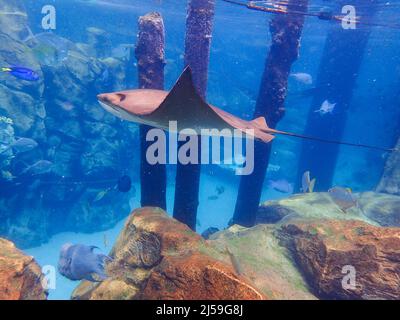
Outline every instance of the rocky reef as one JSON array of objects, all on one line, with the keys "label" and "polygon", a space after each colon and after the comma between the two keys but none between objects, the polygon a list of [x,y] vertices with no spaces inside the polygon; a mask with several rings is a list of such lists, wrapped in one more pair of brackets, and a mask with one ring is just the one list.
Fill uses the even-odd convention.
[{"label": "rocky reef", "polygon": [[[398,250],[400,243],[400,228],[375,227],[361,221],[327,220],[317,220],[312,222],[297,222],[284,225],[280,231],[280,235],[291,250],[296,263],[315,294],[321,299],[400,299],[400,280],[398,276],[400,271],[400,254]],[[354,271],[354,284],[347,282],[345,276]]]},{"label": "rocky reef", "polygon": [[[101,283],[82,282],[73,292],[72,299],[303,299],[400,299],[399,261],[400,229],[394,225],[398,223],[396,204],[400,197],[369,192],[359,195],[359,207],[350,209],[347,213],[339,210],[326,193],[303,194],[277,201],[271,201],[260,206],[258,217],[260,224],[250,228],[234,225],[227,229],[212,234],[205,240],[186,226],[169,217],[165,212],[157,208],[141,208],[132,213],[110,254],[114,260],[107,268],[110,278]],[[354,272],[354,278],[348,279],[350,272]]]},{"label": "rocky reef", "polygon": [[[266,298],[261,291],[255,288],[248,279],[236,273],[226,254],[221,252],[183,224],[171,218],[161,209],[153,208],[144,208],[133,211],[110,254],[114,261],[108,265],[108,271],[110,278],[99,284],[95,284],[85,281],[78,286],[72,295],[72,299],[236,299],[262,299]],[[225,255],[225,259],[220,258]]]},{"label": "rocky reef", "polygon": [[0,300],[45,300],[47,297],[47,293],[42,287],[43,279],[40,267],[37,264],[32,257],[27,256],[17,249],[14,244],[4,239],[0,238]]},{"label": "rocky reef", "polygon": [[[121,176],[131,172],[125,165],[126,159],[133,163],[135,156],[129,146],[134,144],[137,129],[106,113],[97,103],[96,94],[108,90],[117,90],[124,87],[128,53],[121,48],[121,54],[112,54],[111,44],[104,31],[88,27],[86,43],[75,43],[50,32],[34,34],[30,31],[26,12],[22,0],[0,0],[2,13],[0,37],[0,66],[20,66],[30,68],[39,74],[40,80],[35,82],[24,81],[6,73],[0,73],[0,150],[0,235],[13,241],[20,247],[29,247],[45,242],[52,235],[58,232],[70,230],[87,232],[109,228],[130,212],[129,200],[132,195],[118,192],[109,192],[99,201],[94,201],[99,193],[112,188]],[[9,147],[20,137],[33,139],[39,146],[23,153]],[[38,164],[47,164],[47,170],[38,173],[28,169]]]},{"label": "rocky reef", "polygon": [[342,220],[360,220],[372,225],[389,226],[400,227],[400,213],[398,209],[400,205],[400,197],[383,193],[367,192],[356,194],[357,201],[357,205],[344,212],[337,206],[328,193],[297,194],[281,200],[264,202],[259,208],[257,216],[257,224],[267,223],[268,224],[283,223],[288,220],[298,219],[307,220],[325,219]]},{"label": "rocky reef", "polygon": [[[275,235],[280,239],[280,243],[290,251],[292,260],[307,282],[312,293],[322,299],[400,299],[400,281],[398,277],[400,257],[398,251],[400,243],[399,206],[400,197],[392,195],[369,192],[357,194],[358,205],[344,212],[335,204],[327,193],[316,193],[295,195],[286,199],[275,201],[269,201],[260,206],[257,219],[259,223],[273,223],[277,231]],[[354,271],[354,281],[353,288],[342,284],[349,269]]]}]

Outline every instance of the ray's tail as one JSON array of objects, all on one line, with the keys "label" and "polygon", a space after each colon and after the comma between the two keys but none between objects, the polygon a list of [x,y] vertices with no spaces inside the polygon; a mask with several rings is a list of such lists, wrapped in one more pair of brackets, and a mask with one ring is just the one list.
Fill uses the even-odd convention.
[{"label": "ray's tail", "polygon": [[345,142],[341,141],[331,140],[315,137],[304,135],[288,132],[276,130],[268,128],[268,129],[261,130],[265,132],[271,134],[283,135],[302,139],[321,142],[326,143],[343,145],[372,149],[378,150],[386,152],[392,152],[398,149],[395,148],[388,148],[377,146],[373,146],[364,144],[356,143]]}]

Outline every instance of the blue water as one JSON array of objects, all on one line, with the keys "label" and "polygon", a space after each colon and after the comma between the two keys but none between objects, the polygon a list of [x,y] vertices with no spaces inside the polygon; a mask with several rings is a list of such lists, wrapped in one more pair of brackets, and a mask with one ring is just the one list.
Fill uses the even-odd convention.
[{"label": "blue water", "polygon": [[[7,48],[0,47],[0,64],[6,65],[26,63],[35,63],[45,81],[39,85],[23,83],[0,73],[0,117],[6,117],[13,120],[13,135],[9,125],[0,123],[0,138],[5,140],[11,136],[33,138],[39,143],[39,147],[29,152],[10,154],[9,162],[0,162],[0,234],[15,242],[42,265],[57,265],[60,246],[67,242],[83,243],[98,246],[107,253],[110,249],[131,210],[140,207],[139,137],[137,125],[122,122],[105,113],[96,102],[96,95],[105,92],[137,88],[137,66],[135,57],[123,61],[117,48],[122,44],[135,45],[138,30],[137,19],[152,10],[162,13],[166,32],[165,65],[165,88],[170,90],[182,71],[184,63],[186,0],[106,0],[102,1],[48,0],[9,1],[11,9],[4,6],[5,1],[0,0],[0,18],[22,26],[23,32],[16,34],[10,29],[0,30],[0,35],[5,33],[10,44]],[[274,15],[235,6],[222,1],[217,1],[210,57],[207,99],[210,103],[247,120],[252,119],[266,59],[272,40],[268,25]],[[400,31],[392,27],[400,13],[400,4],[396,1],[387,2],[384,6],[383,0],[373,21],[387,26],[373,27],[365,49],[348,109],[344,132],[341,140],[392,148],[398,135],[400,112],[398,104],[400,64]],[[326,37],[334,23],[310,17],[305,20],[298,60],[292,66],[291,73],[307,73],[313,78],[313,84],[303,83],[290,75],[288,85],[288,94],[285,102],[286,114],[277,127],[281,130],[302,133],[306,125],[309,112],[319,109],[320,105],[313,105],[311,97],[303,97],[297,94],[313,88],[316,84]],[[211,175],[207,168],[201,175],[197,229],[200,234],[209,227],[226,228],[233,215],[240,178],[222,169]],[[332,184],[349,187],[356,191],[374,190],[381,177],[387,154],[367,149],[340,147]],[[289,196],[271,188],[268,180],[285,180],[292,185],[296,185],[298,161],[303,141],[285,137],[277,137],[272,148],[270,163],[275,169],[268,172],[260,201],[275,199]],[[107,35],[109,50],[106,57],[99,57],[99,53],[92,54],[92,70],[86,71],[87,57],[68,56],[72,45],[87,50],[88,27],[104,30]],[[50,291],[49,299],[68,299],[77,284],[57,275],[57,288]],[[130,175],[134,187],[129,193],[107,192],[101,201],[92,200],[102,191],[114,188],[116,181],[123,175]],[[13,47],[37,37],[45,40],[50,32],[58,55],[49,44],[15,54]],[[48,32],[42,29],[42,7],[51,4],[57,11],[57,28]],[[24,170],[36,162],[44,159],[51,161],[53,166],[50,172],[23,176]],[[167,212],[172,215],[174,196],[174,167],[168,167]],[[335,1],[310,0],[313,11],[326,6],[336,7]],[[119,62],[118,69],[101,68],[112,65],[109,59],[114,56]],[[26,11],[26,20],[10,13],[12,11]],[[218,187],[223,187],[224,192],[217,197],[213,197]],[[103,241],[105,233],[110,244],[106,248]],[[90,73],[100,69],[95,77]],[[0,153],[0,161],[6,156]],[[65,61],[76,61],[67,65]],[[95,124],[102,124],[97,130]]]}]

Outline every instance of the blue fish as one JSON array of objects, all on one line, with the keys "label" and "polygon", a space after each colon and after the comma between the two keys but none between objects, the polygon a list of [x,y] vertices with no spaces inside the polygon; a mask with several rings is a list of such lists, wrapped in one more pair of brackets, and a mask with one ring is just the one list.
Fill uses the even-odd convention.
[{"label": "blue fish", "polygon": [[19,79],[27,81],[38,81],[40,78],[38,74],[34,71],[30,69],[22,67],[3,67],[2,69],[1,67],[1,72],[5,72],[10,74]]},{"label": "blue fish", "polygon": [[105,263],[108,261],[112,261],[112,259],[104,254],[96,253],[93,251],[98,247],[92,246],[88,246],[80,244],[74,245],[67,242],[61,249],[58,267],[59,272],[65,277],[73,281],[80,280],[87,280],[93,282],[100,282],[106,280],[108,277],[105,271]]}]

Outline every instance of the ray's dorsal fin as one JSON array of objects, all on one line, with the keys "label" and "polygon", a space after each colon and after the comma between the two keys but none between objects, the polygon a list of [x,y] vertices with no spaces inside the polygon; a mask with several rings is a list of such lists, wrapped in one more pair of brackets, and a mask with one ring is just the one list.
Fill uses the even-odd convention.
[{"label": "ray's dorsal fin", "polygon": [[177,121],[178,125],[178,130],[189,128],[194,129],[202,124],[212,128],[220,128],[223,121],[219,115],[212,109],[210,105],[206,103],[196,90],[194,84],[191,70],[189,66],[187,66],[168,95],[162,103],[151,115],[152,119],[159,122],[172,121]]},{"label": "ray's dorsal fin", "polygon": [[266,121],[265,117],[259,117],[251,121],[253,123],[263,128],[269,128]]}]

